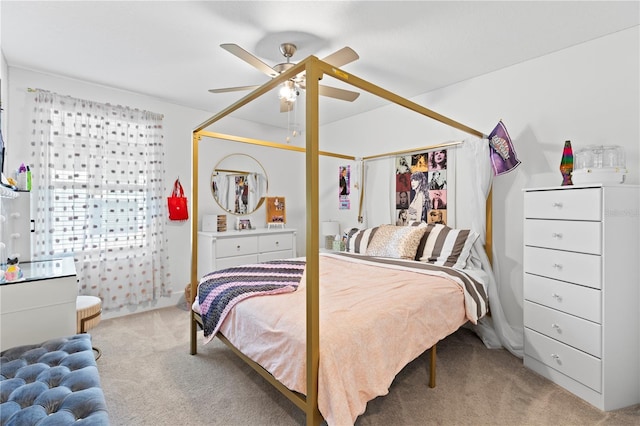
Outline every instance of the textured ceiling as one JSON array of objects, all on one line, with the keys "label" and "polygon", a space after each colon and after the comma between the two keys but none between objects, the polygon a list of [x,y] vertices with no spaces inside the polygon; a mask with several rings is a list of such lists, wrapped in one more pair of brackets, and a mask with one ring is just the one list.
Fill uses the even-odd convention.
[{"label": "textured ceiling", "polygon": [[[640,24],[639,2],[587,1],[548,2],[497,1],[440,2],[432,1],[340,1],[258,2],[236,1],[1,1],[0,5],[2,50],[9,65],[65,76],[151,96],[173,103],[215,113],[247,93],[210,94],[209,88],[263,84],[268,77],[218,46],[222,43],[236,43],[272,66],[284,61],[278,49],[281,42],[293,42],[299,45],[293,62],[312,54],[320,58],[348,45],[360,55],[360,59],[343,67],[348,72],[408,98],[556,51]],[[362,96],[352,104],[332,99],[323,99],[322,121],[327,122],[376,107],[369,97]],[[271,115],[255,108],[248,110],[243,118],[259,121],[271,121]],[[269,108],[275,116],[278,108]]]}]

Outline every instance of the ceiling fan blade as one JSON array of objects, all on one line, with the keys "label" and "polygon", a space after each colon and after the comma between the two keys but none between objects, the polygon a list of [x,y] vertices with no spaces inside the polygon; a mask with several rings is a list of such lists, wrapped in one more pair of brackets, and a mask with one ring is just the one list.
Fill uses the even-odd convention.
[{"label": "ceiling fan blade", "polygon": [[345,47],[329,55],[322,60],[336,67],[340,67],[356,60],[359,59],[359,55],[355,51],[349,47]]},{"label": "ceiling fan blade", "polygon": [[356,92],[323,85],[319,85],[319,95],[325,96],[337,99],[352,102],[359,97],[360,93]]},{"label": "ceiling fan blade", "polygon": [[231,43],[223,44],[219,46],[231,53],[248,63],[260,71],[267,75],[271,77],[275,77],[280,74],[271,67],[255,56],[242,48],[236,44]]},{"label": "ceiling fan blade", "polygon": [[257,85],[254,85],[252,86],[244,86],[234,87],[215,89],[209,89],[208,91],[212,93],[222,93],[238,91],[254,90],[259,87],[261,86]]},{"label": "ceiling fan blade", "polygon": [[293,102],[290,102],[284,99],[280,99],[280,112],[288,112],[292,110],[293,108]]}]

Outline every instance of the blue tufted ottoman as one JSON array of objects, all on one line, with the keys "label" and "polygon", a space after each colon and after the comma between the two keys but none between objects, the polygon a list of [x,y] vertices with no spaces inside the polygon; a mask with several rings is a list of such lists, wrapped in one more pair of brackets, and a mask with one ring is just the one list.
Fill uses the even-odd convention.
[{"label": "blue tufted ottoman", "polygon": [[0,426],[17,425],[21,426],[38,425],[109,425],[107,409],[93,352],[90,334],[79,334],[68,338],[53,339],[37,345],[28,345],[12,348],[0,353]]}]

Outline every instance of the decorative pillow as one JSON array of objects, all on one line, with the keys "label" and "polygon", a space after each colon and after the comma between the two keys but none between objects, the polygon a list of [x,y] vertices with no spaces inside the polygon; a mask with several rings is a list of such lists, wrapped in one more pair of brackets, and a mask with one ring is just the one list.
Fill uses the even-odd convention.
[{"label": "decorative pillow", "polygon": [[376,232],[379,227],[370,228],[362,229],[353,228],[348,232],[347,238],[346,251],[348,252],[364,254],[371,239]]},{"label": "decorative pillow", "polygon": [[473,245],[475,241],[479,236],[476,232],[466,229],[456,229],[440,224],[428,224],[423,238],[419,245],[416,256],[416,260],[431,263],[436,265],[445,266],[461,269],[465,267]]},{"label": "decorative pillow", "polygon": [[377,231],[373,236],[366,250],[366,255],[395,258],[414,259],[421,239],[425,232],[426,226],[408,226],[380,225]]}]

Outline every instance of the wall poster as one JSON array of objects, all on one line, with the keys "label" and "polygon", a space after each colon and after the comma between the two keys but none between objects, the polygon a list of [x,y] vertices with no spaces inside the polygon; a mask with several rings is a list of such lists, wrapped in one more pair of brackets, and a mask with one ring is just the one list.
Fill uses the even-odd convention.
[{"label": "wall poster", "polygon": [[339,210],[346,210],[350,209],[350,189],[351,185],[350,172],[350,166],[349,165],[345,166],[339,166]]},{"label": "wall poster", "polygon": [[396,211],[396,225],[405,225],[417,221],[421,222],[447,224],[447,150],[436,150],[427,152],[396,157],[396,176],[395,189]]}]

